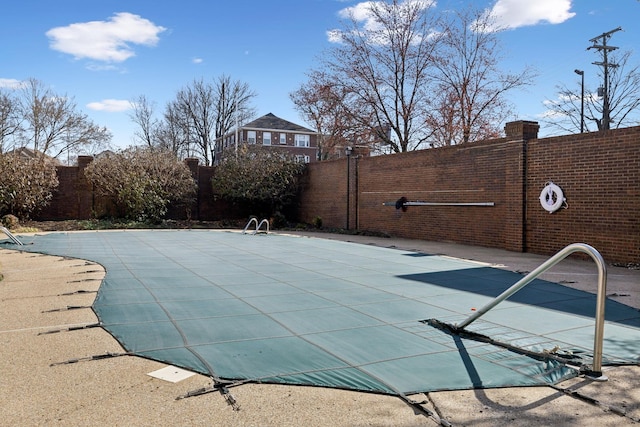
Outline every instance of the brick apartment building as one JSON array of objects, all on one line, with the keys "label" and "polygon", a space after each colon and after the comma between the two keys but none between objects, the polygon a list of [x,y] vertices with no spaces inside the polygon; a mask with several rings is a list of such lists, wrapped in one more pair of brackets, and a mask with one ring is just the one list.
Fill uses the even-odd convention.
[{"label": "brick apartment building", "polygon": [[236,147],[242,144],[258,145],[278,150],[283,150],[293,155],[301,162],[309,163],[317,161],[317,132],[299,125],[280,118],[271,113],[265,115],[238,128],[237,133],[238,144],[236,146],[236,129],[230,132],[217,140],[215,147],[215,157],[214,164],[218,163],[226,156],[235,153]]}]

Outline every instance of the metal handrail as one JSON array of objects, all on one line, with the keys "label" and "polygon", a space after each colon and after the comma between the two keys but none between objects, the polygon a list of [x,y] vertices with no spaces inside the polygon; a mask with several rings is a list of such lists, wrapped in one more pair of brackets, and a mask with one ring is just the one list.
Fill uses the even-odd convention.
[{"label": "metal handrail", "polygon": [[269,232],[269,221],[266,219],[262,219],[259,224],[258,221],[256,217],[252,217],[248,222],[244,228],[242,233],[245,234],[252,223],[255,223],[255,230],[251,233],[254,235],[258,233],[263,224],[265,223],[266,227],[265,233],[268,234]]},{"label": "metal handrail", "polygon": [[264,223],[266,225],[265,229],[266,227],[265,233],[268,234],[269,232],[269,221],[266,219],[262,219],[261,221],[256,228],[256,232],[257,234]]},{"label": "metal handrail", "polygon": [[498,296],[492,301],[477,311],[460,324],[455,325],[455,330],[462,330],[497,305],[517,292],[544,272],[558,263],[574,252],[582,252],[588,254],[596,263],[598,270],[598,283],[596,307],[593,359],[592,371],[586,374],[590,378],[603,381],[607,381],[607,377],[602,375],[601,367],[602,363],[603,340],[604,332],[604,322],[607,276],[606,265],[601,255],[596,249],[585,243],[574,243],[564,248],[538,267]]},{"label": "metal handrail", "polygon": [[11,233],[6,227],[2,226],[0,226],[0,231],[4,232],[7,236],[14,244],[22,246],[23,244],[20,240]]},{"label": "metal handrail", "polygon": [[[495,202],[434,202],[412,201],[408,201],[401,203],[400,207],[419,206],[466,206],[470,207],[474,206],[481,207],[491,207],[495,206]],[[399,204],[396,202],[384,202],[382,206],[396,206]]]},{"label": "metal handrail", "polygon": [[[244,228],[242,233],[245,234],[246,234],[247,229],[248,229],[252,222],[255,222],[256,226],[256,230],[257,230],[258,224],[258,222],[256,218],[252,216]],[[252,233],[255,234],[255,233],[256,232]]]}]

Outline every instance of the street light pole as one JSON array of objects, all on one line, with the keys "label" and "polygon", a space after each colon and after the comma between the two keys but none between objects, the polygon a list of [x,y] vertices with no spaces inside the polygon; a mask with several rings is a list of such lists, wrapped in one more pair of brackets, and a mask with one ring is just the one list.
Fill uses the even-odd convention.
[{"label": "street light pole", "polygon": [[237,160],[238,154],[238,145],[239,131],[238,106],[238,102],[237,97],[236,95],[235,104],[235,134],[234,138],[235,146],[235,157]]},{"label": "street light pole", "polygon": [[347,178],[346,201],[346,230],[349,230],[349,226],[350,220],[349,221],[350,209],[350,157],[352,153],[352,147],[350,146],[345,147],[345,151],[347,163]]},{"label": "street light pole", "polygon": [[583,133],[584,131],[584,71],[582,70],[575,69],[574,72],[579,75],[581,76],[581,117],[580,132]]}]

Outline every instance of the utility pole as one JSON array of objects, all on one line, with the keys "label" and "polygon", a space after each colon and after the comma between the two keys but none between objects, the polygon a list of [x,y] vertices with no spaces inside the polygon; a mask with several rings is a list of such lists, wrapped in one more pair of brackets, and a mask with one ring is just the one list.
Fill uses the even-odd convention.
[{"label": "utility pole", "polygon": [[579,75],[581,76],[581,118],[580,133],[584,133],[584,123],[585,125],[584,116],[584,70],[575,69],[574,72]]},{"label": "utility pole", "polygon": [[604,33],[589,40],[589,41],[594,44],[586,49],[595,49],[603,53],[603,62],[593,62],[594,65],[602,66],[604,71],[603,100],[603,114],[601,124],[600,122],[599,130],[610,130],[610,117],[609,94],[609,82],[608,73],[609,67],[617,67],[617,64],[611,63],[608,62],[608,52],[618,49],[617,47],[607,45],[607,42],[613,33],[623,30],[620,27]]}]

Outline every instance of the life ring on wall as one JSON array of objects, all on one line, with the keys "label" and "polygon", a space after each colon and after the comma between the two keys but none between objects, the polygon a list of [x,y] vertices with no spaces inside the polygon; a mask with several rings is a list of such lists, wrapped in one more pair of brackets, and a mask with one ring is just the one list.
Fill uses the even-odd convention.
[{"label": "life ring on wall", "polygon": [[560,187],[552,182],[548,182],[541,192],[539,198],[541,204],[544,209],[550,213],[554,212],[561,208],[566,201],[564,197],[563,192]]}]

